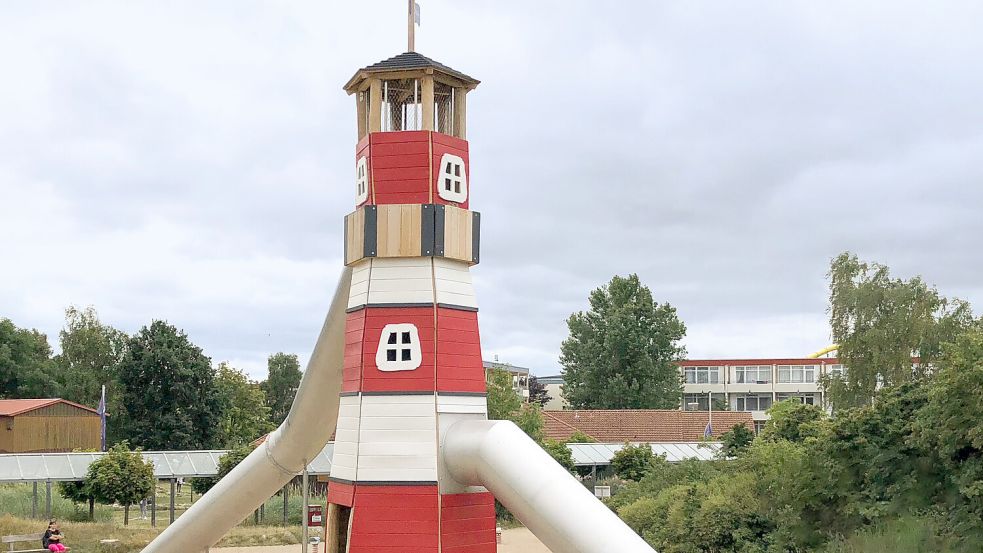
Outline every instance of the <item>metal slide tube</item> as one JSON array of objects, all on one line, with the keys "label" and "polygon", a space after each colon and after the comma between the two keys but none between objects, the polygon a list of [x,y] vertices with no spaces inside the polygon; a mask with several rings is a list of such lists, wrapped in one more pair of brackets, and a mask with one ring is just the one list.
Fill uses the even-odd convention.
[{"label": "metal slide tube", "polygon": [[445,464],[452,476],[462,484],[484,486],[554,553],[654,553],[653,549],[513,423],[508,421],[461,421],[448,428],[442,448]]},{"label": "metal slide tube", "polygon": [[351,270],[347,267],[342,274],[327,316],[287,418],[264,442],[162,533],[143,549],[143,553],[196,553],[205,551],[216,543],[233,527],[249,516],[251,512],[303,470],[308,460],[312,459],[322,450],[336,427],[343,366],[345,316],[351,279]]}]

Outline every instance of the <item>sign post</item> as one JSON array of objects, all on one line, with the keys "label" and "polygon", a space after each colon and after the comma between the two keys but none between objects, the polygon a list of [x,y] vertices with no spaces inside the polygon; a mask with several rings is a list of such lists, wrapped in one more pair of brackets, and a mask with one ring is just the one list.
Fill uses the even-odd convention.
[{"label": "sign post", "polygon": [[313,535],[310,535],[309,542],[313,547],[313,553],[318,553],[318,546],[321,540],[320,531],[324,521],[322,504],[308,505],[306,514],[307,518],[306,522]]}]

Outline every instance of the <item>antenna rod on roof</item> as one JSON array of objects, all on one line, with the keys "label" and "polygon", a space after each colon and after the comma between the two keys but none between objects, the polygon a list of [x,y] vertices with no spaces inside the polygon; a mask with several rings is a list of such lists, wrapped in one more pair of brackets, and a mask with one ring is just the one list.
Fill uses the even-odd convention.
[{"label": "antenna rod on roof", "polygon": [[415,52],[415,0],[408,0],[408,45],[407,52]]}]

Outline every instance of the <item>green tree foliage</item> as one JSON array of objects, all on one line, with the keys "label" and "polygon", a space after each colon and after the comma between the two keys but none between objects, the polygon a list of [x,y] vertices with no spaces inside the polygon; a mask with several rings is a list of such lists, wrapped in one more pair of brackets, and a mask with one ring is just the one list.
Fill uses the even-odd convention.
[{"label": "green tree foliage", "polygon": [[761,433],[762,439],[771,441],[784,440],[799,442],[811,436],[815,436],[819,431],[819,423],[825,419],[826,415],[819,407],[805,404],[795,399],[788,399],[774,404],[767,412],[770,417]]},{"label": "green tree foliage", "polygon": [[259,384],[252,381],[242,372],[224,362],[219,364],[215,381],[217,392],[223,404],[221,426],[220,441],[225,448],[235,448],[251,442],[273,429],[265,395]]},{"label": "green tree foliage", "polygon": [[101,387],[106,384],[108,393],[112,397],[118,391],[116,386],[119,367],[125,355],[129,337],[124,333],[100,321],[96,311],[92,306],[82,309],[72,306],[65,311],[65,326],[59,333],[61,352],[54,360],[60,368],[60,375],[65,391],[65,398],[86,405],[97,405],[101,397]]},{"label": "green tree foliage", "polygon": [[732,458],[741,456],[748,450],[755,437],[753,431],[743,424],[735,424],[731,429],[721,435],[721,448],[718,455],[723,458]]},{"label": "green tree foliage", "polygon": [[520,408],[522,404],[521,398],[516,392],[513,387],[511,374],[507,370],[494,368],[488,370],[486,379],[488,420],[509,420]]},{"label": "green tree foliage", "polygon": [[266,397],[267,406],[269,407],[270,419],[274,426],[281,424],[289,412],[302,378],[299,361],[297,355],[280,352],[268,357],[268,378],[261,385]]},{"label": "green tree foliage", "polygon": [[548,393],[545,386],[539,382],[538,378],[534,376],[529,376],[529,403],[538,403],[541,407],[545,407],[546,405],[552,398]]},{"label": "green tree foliage", "polygon": [[[924,375],[939,358],[945,343],[950,342],[972,323],[972,313],[968,303],[943,297],[919,277],[906,280],[891,277],[889,269],[879,264],[862,262],[854,254],[842,253],[832,261],[828,275],[830,294],[830,321],[834,341],[839,344],[838,357],[849,369],[848,379],[826,377],[824,384],[830,402],[837,408],[869,404],[879,381],[887,386],[910,382]],[[911,358],[915,354],[921,362],[913,366]]]},{"label": "green tree foliage", "polygon": [[544,450],[548,453],[562,466],[571,473],[575,473],[576,467],[571,450],[565,443],[547,439],[541,443]]},{"label": "green tree foliage", "polygon": [[611,466],[617,476],[625,480],[635,481],[639,481],[654,468],[654,461],[656,457],[649,445],[645,444],[633,445],[626,443],[613,457],[611,461]]},{"label": "green tree foliage", "polygon": [[153,471],[153,463],[144,460],[139,450],[131,451],[125,441],[116,444],[103,456],[90,464],[86,478],[89,490],[96,500],[104,504],[118,504],[124,506],[124,525],[128,525],[130,506],[150,496],[156,482]]},{"label": "green tree foliage", "polygon": [[45,335],[37,331],[18,328],[8,319],[0,319],[0,398],[43,398],[60,397],[62,390],[57,381],[56,368],[51,359],[51,348]]},{"label": "green tree foliage", "polygon": [[566,441],[566,443],[596,443],[597,440],[581,431],[577,429]]},{"label": "green tree foliage", "polygon": [[193,490],[197,493],[203,494],[210,490],[218,481],[229,473],[251,453],[256,448],[250,444],[246,444],[235,448],[222,455],[219,459],[218,465],[217,476],[208,478],[197,478],[191,481]]},{"label": "green tree foliage", "polygon": [[672,305],[656,303],[649,289],[642,284],[636,274],[625,277],[616,276],[606,285],[593,291],[589,296],[590,311],[573,313],[568,320],[569,336],[561,345],[561,362],[565,370],[564,396],[574,408],[604,409],[651,408],[677,408],[682,385],[676,363],[686,353],[680,342],[686,330]]},{"label": "green tree foliage", "polygon": [[155,321],[131,338],[120,372],[120,381],[124,388],[122,404],[125,410],[124,433],[136,444],[149,450],[177,450],[210,449],[218,445],[223,403],[215,384],[215,371],[201,349],[190,342],[186,334],[163,321]]},{"label": "green tree foliage", "polygon": [[94,520],[94,509],[95,497],[87,480],[79,481],[62,481],[57,483],[58,492],[65,498],[75,503],[79,503],[88,504],[89,515],[89,520]]}]

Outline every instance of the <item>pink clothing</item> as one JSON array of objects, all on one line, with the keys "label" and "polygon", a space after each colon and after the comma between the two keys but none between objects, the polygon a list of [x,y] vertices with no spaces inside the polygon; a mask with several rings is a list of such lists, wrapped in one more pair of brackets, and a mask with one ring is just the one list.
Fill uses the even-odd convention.
[{"label": "pink clothing", "polygon": [[51,543],[48,547],[49,550],[53,552],[61,552],[66,551],[66,547],[63,545],[59,543]]}]

